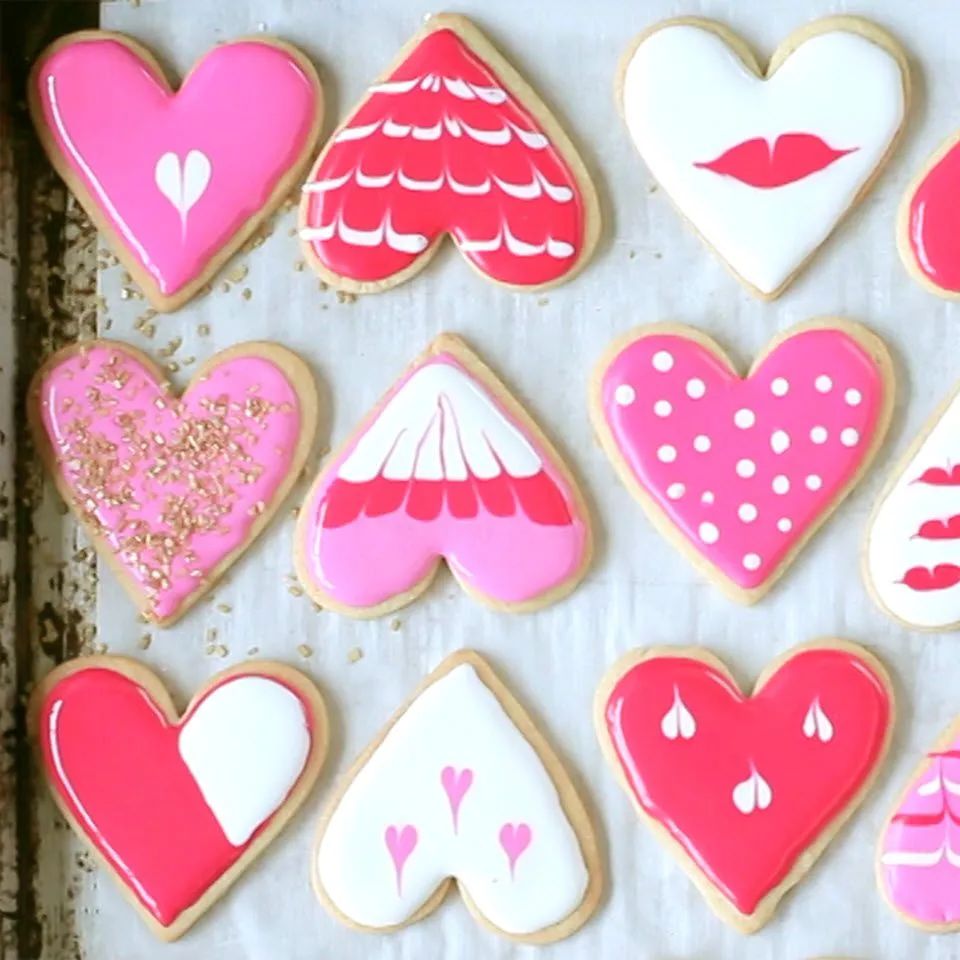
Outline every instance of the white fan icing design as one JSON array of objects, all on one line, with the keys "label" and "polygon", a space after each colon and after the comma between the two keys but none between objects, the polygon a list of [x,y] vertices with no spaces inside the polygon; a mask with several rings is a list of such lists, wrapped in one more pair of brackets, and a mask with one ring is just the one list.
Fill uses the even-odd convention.
[{"label": "white fan icing design", "polygon": [[732,799],[735,807],[746,816],[769,808],[773,798],[772,788],[752,763],[749,776],[735,786],[732,792]]},{"label": "white fan icing design", "polygon": [[154,173],[156,185],[165,198],[173,205],[180,217],[182,233],[186,234],[188,213],[204,194],[209,184],[212,172],[212,166],[208,157],[201,150],[191,149],[182,162],[178,155],[171,151],[163,154],[157,161]]},{"label": "white fan icing design", "polygon": [[661,720],[661,732],[665,738],[672,741],[678,739],[689,740],[694,737],[697,727],[694,717],[680,696],[679,689],[675,685],[674,690],[674,699],[670,708]]},{"label": "white fan icing design", "polygon": [[805,737],[809,739],[817,739],[824,744],[832,740],[835,733],[833,723],[824,711],[817,696],[811,704],[805,716],[802,729]]}]

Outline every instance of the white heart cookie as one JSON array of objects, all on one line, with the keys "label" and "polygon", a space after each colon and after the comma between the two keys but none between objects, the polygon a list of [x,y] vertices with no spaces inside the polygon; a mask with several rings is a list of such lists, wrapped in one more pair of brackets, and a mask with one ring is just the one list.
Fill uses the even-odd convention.
[{"label": "white heart cookie", "polygon": [[667,20],[641,35],[624,58],[620,81],[623,113],[632,138],[653,175],[708,244],[716,250],[741,281],[767,300],[778,296],[870,184],[891,151],[904,122],[909,92],[907,59],[894,40],[870,22],[849,16],[819,20],[796,32],[779,47],[764,72],[741,39],[713,21],[695,19]]},{"label": "white heart cookie", "polygon": [[894,473],[880,497],[868,528],[863,571],[870,591],[884,611],[906,625],[923,629],[960,628],[960,389],[935,412]]},{"label": "white heart cookie", "polygon": [[440,903],[451,881],[455,879],[470,909],[486,924],[514,939],[543,942],[569,935],[591,915],[601,892],[600,866],[592,826],[564,770],[515,700],[478,655],[465,650],[444,661],[359,760],[325,816],[314,859],[315,886],[324,904],[342,921],[361,928],[383,931],[422,918]]}]

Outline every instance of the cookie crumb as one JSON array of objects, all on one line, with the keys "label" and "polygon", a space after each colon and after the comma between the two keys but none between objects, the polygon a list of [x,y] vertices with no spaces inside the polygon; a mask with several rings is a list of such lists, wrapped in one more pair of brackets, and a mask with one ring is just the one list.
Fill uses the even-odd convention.
[{"label": "cookie crumb", "polygon": [[227,614],[232,611],[232,606],[226,603],[220,603],[216,605],[216,610],[222,613]]},{"label": "cookie crumb", "polygon": [[304,260],[299,260],[294,263],[294,270],[298,272],[302,272],[305,268],[306,264]]},{"label": "cookie crumb", "polygon": [[348,651],[347,658],[349,663],[357,663],[363,656],[363,650],[359,647],[354,647]]},{"label": "cookie crumb", "polygon": [[249,268],[244,264],[238,264],[226,273],[226,279],[233,283],[237,284],[243,281],[247,276],[249,272]]},{"label": "cookie crumb", "polygon": [[211,329],[209,324],[204,323],[197,325],[197,334],[202,337],[210,336]]},{"label": "cookie crumb", "polygon": [[312,656],[314,651],[309,645],[305,644],[300,644],[297,648],[297,652],[303,659],[307,659]]},{"label": "cookie crumb", "polygon": [[401,629],[402,621],[398,618],[394,618],[390,624],[390,628],[393,632],[397,632]]},{"label": "cookie crumb", "polygon": [[249,288],[244,288],[241,295],[242,295],[243,299],[249,301],[252,297],[252,290]]},{"label": "cookie crumb", "polygon": [[288,590],[289,594],[295,597],[299,597],[303,596],[304,592],[302,587],[297,584],[292,584],[288,586]]},{"label": "cookie crumb", "polygon": [[633,259],[635,259],[636,255],[636,251],[633,249],[631,249],[628,254],[628,258],[632,260]]},{"label": "cookie crumb", "polygon": [[338,290],[336,296],[339,303],[346,304],[355,303],[357,299],[357,295],[346,291]]},{"label": "cookie crumb", "polygon": [[247,652],[247,656],[251,657],[256,656],[259,652],[259,646],[251,646]]},{"label": "cookie crumb", "polygon": [[152,635],[148,633],[142,635],[138,643],[138,645],[141,650],[146,650],[150,647],[152,640]]}]

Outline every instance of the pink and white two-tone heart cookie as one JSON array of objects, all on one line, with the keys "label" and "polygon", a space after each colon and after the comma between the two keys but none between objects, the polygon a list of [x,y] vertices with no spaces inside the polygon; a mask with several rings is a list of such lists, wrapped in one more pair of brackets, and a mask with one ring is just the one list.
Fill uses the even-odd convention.
[{"label": "pink and white two-tone heart cookie", "polygon": [[488,367],[456,336],[442,335],[413,363],[317,477],[298,516],[295,557],[299,578],[316,602],[353,616],[380,616],[410,602],[427,589],[443,559],[468,593],[499,609],[522,611],[539,608],[566,595],[582,579],[591,558],[591,534],[587,511],[574,480],[544,435]]},{"label": "pink and white two-tone heart cookie", "polygon": [[121,342],[102,340],[68,346],[46,361],[33,379],[28,398],[28,412],[39,451],[60,492],[146,618],[164,626],[181,617],[244,551],[269,521],[301,472],[315,435],[319,404],[312,374],[301,358],[274,343],[254,342],[230,347],[203,364],[182,396],[175,396],[160,369],[142,352]]},{"label": "pink and white two-tone heart cookie", "polygon": [[854,17],[828,17],[803,27],[784,39],[764,68],[742,38],[715,21],[691,17],[657,23],[636,39],[624,57],[617,90],[627,127],[650,172],[696,230],[753,293],[768,300],[778,296],[867,190],[892,152],[904,126],[909,99],[909,68],[905,53],[891,36],[869,21]]},{"label": "pink and white two-tone heart cookie", "polygon": [[53,164],[99,228],[106,234],[114,251],[158,310],[174,310],[193,296],[283,200],[301,176],[319,134],[323,110],[322,90],[315,69],[301,52],[280,41],[258,38],[218,45],[195,65],[176,92],[170,86],[151,52],[123,34],[85,30],[59,39],[43,52],[32,70],[29,86],[30,109],[41,140]]},{"label": "pink and white two-tone heart cookie", "polygon": [[30,700],[31,729],[38,742],[42,768],[57,805],[75,831],[86,840],[158,938],[175,940],[194,924],[271,842],[311,790],[327,754],[328,728],[324,701],[308,677],[282,664],[254,660],[227,670],[204,684],[181,717],[160,679],[148,669],[126,658],[98,656],[73,660],[57,668],[41,681]]},{"label": "pink and white two-tone heart cookie", "polygon": [[892,363],[883,342],[860,324],[831,318],[802,324],[771,341],[743,379],[716,343],[694,328],[669,323],[640,328],[613,344],[597,367],[592,388],[591,412],[600,440],[621,477],[657,527],[732,598],[750,604],[764,595],[869,466],[886,433],[893,405],[894,385]]}]

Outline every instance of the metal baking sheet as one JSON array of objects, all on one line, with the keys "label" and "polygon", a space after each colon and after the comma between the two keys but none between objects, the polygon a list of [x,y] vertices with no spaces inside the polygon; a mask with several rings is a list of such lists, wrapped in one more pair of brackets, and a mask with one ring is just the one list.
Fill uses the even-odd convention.
[{"label": "metal baking sheet", "polygon": [[[960,10],[950,0],[844,2],[612,0],[461,0],[457,9],[473,17],[550,104],[581,150],[601,194],[606,228],[593,263],[572,283],[542,295],[514,294],[482,281],[448,248],[420,277],[386,294],[355,299],[324,289],[300,261],[293,208],[275,216],[265,242],[236,256],[206,295],[172,315],[153,317],[110,259],[100,256],[98,329],[151,351],[182,385],[201,360],[241,339],[275,338],[305,355],[320,380],[325,406],[320,447],[339,443],[413,356],[441,330],[460,332],[508,382],[553,439],[586,487],[598,530],[597,562],[571,598],[534,616],[499,615],[470,601],[445,573],[419,602],[384,620],[356,622],[316,609],[295,587],[291,560],[292,512],[305,486],[215,592],[174,628],[160,631],[141,622],[111,575],[100,578],[87,608],[82,591],[90,558],[48,485],[35,514],[69,584],[83,647],[137,656],[161,672],[182,702],[210,674],[255,652],[303,667],[319,682],[331,706],[334,745],[317,790],[287,830],[206,919],[174,946],[157,944],[102,871],[93,867],[40,792],[36,828],[36,911],[47,958],[235,960],[444,956],[448,960],[535,956],[539,948],[515,946],[479,928],[455,896],[417,926],[384,937],[352,932],[326,915],[309,890],[308,861],[315,820],[336,779],[420,678],[450,652],[469,645],[487,654],[557,747],[596,815],[608,870],[607,893],[596,916],[574,938],[541,951],[558,960],[590,955],[647,959],[794,960],[830,955],[877,960],[946,960],[960,951],[954,938],[927,936],[900,923],[881,903],[873,878],[874,842],[883,817],[922,751],[960,707],[955,684],[957,637],[912,634],[883,617],[868,600],[857,569],[864,522],[887,470],[959,375],[956,306],[933,299],[909,280],[896,255],[893,218],[903,188],[922,160],[959,122],[960,57],[956,47]],[[590,434],[585,397],[591,366],[611,338],[635,324],[668,319],[700,325],[745,365],[772,335],[804,319],[827,313],[862,319],[885,337],[895,356],[900,391],[890,436],[875,468],[806,549],[777,589],[753,610],[729,603],[656,534],[619,482]],[[746,939],[716,921],[673,860],[641,825],[601,758],[591,727],[594,685],[614,658],[637,644],[709,645],[748,686],[767,661],[797,643],[819,636],[843,636],[872,646],[894,673],[901,714],[890,762],[869,799],[763,931]],[[817,16],[848,11],[871,16],[901,39],[913,58],[916,95],[905,141],[873,190],[781,300],[769,305],[750,298],[685,226],[653,184],[617,116],[612,90],[617,60],[631,37],[660,18],[686,13],[727,21],[765,55],[792,29]],[[431,9],[426,0],[127,0],[102,5],[102,25],[144,41],[177,74],[218,41],[262,31],[304,47],[323,72],[330,130]],[[31,670],[42,674],[57,651],[37,645]]]}]

